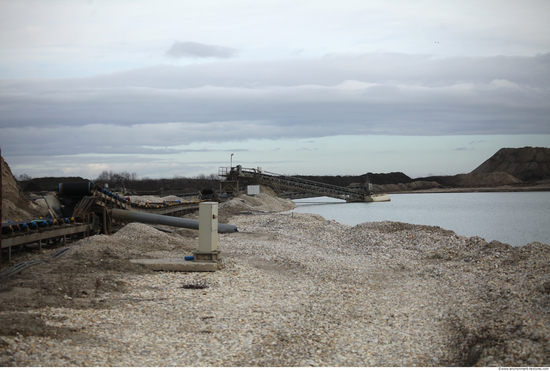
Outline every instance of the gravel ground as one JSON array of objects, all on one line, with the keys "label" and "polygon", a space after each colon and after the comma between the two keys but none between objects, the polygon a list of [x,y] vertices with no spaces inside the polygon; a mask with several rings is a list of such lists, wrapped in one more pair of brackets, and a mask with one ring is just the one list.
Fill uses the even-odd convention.
[{"label": "gravel ground", "polygon": [[[550,300],[550,246],[537,243],[516,247],[477,238],[466,238],[440,228],[391,222],[366,223],[350,227],[309,214],[274,213],[248,208],[247,214],[230,217],[230,223],[238,226],[241,233],[219,235],[219,247],[223,255],[224,268],[214,273],[187,273],[163,272],[148,274],[121,272],[116,276],[121,289],[82,298],[66,298],[70,300],[113,303],[105,308],[87,307],[83,309],[62,306],[33,308],[25,312],[43,320],[48,327],[72,330],[71,338],[26,335],[0,336],[0,366],[393,366],[550,366],[550,317],[548,311]],[[142,224],[132,223],[113,236],[95,236],[71,248],[76,253],[102,248],[124,257],[122,245],[127,256],[182,257],[197,243],[195,235],[177,231],[166,239],[162,233]],[[186,245],[184,251],[177,248],[178,240]]]}]

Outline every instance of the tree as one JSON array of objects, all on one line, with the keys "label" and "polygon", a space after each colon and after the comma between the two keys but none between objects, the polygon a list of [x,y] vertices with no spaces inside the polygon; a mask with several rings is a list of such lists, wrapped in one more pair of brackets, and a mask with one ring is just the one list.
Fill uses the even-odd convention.
[{"label": "tree", "polygon": [[25,174],[22,174],[18,176],[16,176],[16,179],[19,181],[28,181],[32,180],[32,177],[24,173]]},{"label": "tree", "polygon": [[109,172],[105,170],[97,177],[96,181],[99,182],[109,182],[110,179]]},{"label": "tree", "polygon": [[113,183],[115,184],[120,183],[123,181],[134,181],[138,179],[136,171],[132,173],[126,172],[120,172],[118,173],[111,171],[104,170],[104,171],[100,173],[96,180],[98,182],[109,183]]}]

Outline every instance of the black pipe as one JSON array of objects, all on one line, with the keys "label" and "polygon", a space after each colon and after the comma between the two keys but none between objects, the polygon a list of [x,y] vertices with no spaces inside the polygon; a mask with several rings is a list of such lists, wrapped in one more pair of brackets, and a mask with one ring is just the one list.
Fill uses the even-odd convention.
[{"label": "black pipe", "polygon": [[58,191],[60,196],[86,196],[91,194],[92,188],[94,183],[90,182],[75,182],[71,183],[60,183],[58,187]]},{"label": "black pipe", "polygon": [[[190,229],[199,229],[199,220],[187,219],[176,217],[139,212],[130,211],[117,209],[113,209],[111,212],[112,218],[121,221],[128,221],[152,224],[158,224]],[[237,227],[233,225],[218,223],[218,233],[229,233],[238,232]]]}]

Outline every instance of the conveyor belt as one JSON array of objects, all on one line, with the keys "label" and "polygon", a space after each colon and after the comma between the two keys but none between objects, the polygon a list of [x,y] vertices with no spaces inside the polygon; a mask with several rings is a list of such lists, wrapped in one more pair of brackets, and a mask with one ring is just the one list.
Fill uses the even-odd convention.
[{"label": "conveyor belt", "polygon": [[231,179],[242,179],[251,180],[257,183],[272,186],[277,190],[286,189],[302,192],[319,196],[326,196],[341,199],[348,201],[363,201],[372,193],[366,188],[353,188],[337,186],[278,174],[268,172],[255,169],[246,169],[239,166],[231,168],[220,167],[219,175]]},{"label": "conveyor belt", "polygon": [[8,253],[8,260],[11,261],[11,248],[14,246],[38,243],[39,248],[42,248],[42,243],[46,244],[52,240],[63,240],[64,246],[67,238],[77,236],[86,237],[93,233],[94,229],[94,217],[90,215],[86,217],[58,219],[49,218],[12,221],[6,223],[2,223],[2,249],[7,249]]},{"label": "conveyor belt", "polygon": [[73,184],[59,185],[59,193],[62,198],[75,206],[71,217],[62,217],[61,214],[66,213],[56,196],[51,196],[47,201],[50,212],[54,217],[12,221],[2,224],[2,249],[7,249],[11,259],[11,247],[20,245],[24,245],[38,242],[39,246],[49,241],[63,239],[64,243],[67,237],[77,235],[88,236],[99,232],[102,224],[104,233],[110,233],[110,223],[109,210],[117,209],[130,210],[159,215],[177,215],[192,212],[199,209],[199,204],[206,200],[188,201],[172,201],[157,203],[139,203],[131,202],[129,197],[124,197],[114,192],[95,186],[91,183]]}]

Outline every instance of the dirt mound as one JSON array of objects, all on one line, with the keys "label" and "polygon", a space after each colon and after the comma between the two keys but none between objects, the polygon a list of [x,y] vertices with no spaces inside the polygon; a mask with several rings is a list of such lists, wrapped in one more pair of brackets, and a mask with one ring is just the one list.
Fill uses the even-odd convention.
[{"label": "dirt mound", "polygon": [[522,181],[510,174],[505,172],[493,172],[491,173],[477,173],[461,174],[454,176],[454,183],[456,187],[496,187],[514,184],[518,184],[522,183]]},{"label": "dirt mound", "polygon": [[28,219],[33,217],[42,216],[45,211],[44,207],[32,201],[23,193],[14,177],[8,164],[1,157],[2,165],[2,197],[3,201],[2,214],[2,222],[12,221],[20,219]]},{"label": "dirt mound", "polygon": [[387,184],[379,185],[374,183],[374,193],[398,192],[427,189],[441,188],[443,186],[435,181],[414,181],[409,183]]},{"label": "dirt mound", "polygon": [[29,201],[22,192],[17,183],[14,177],[8,164],[1,157],[2,165],[2,194],[3,200],[9,200],[13,204],[18,207],[26,207]]},{"label": "dirt mound", "polygon": [[397,184],[401,183],[405,184],[414,181],[410,177],[405,174],[401,172],[393,172],[389,173],[368,173],[361,176],[364,177],[368,176],[369,181],[374,184],[384,185],[387,184]]},{"label": "dirt mound", "polygon": [[29,212],[28,212],[15,205],[15,204],[8,199],[4,198],[2,204],[2,222],[15,221],[22,219],[25,220],[34,218]]},{"label": "dirt mound", "polygon": [[522,148],[502,148],[494,155],[472,171],[472,174],[503,172],[510,174],[523,181],[533,181],[550,179],[550,148],[534,147],[526,147]]}]

